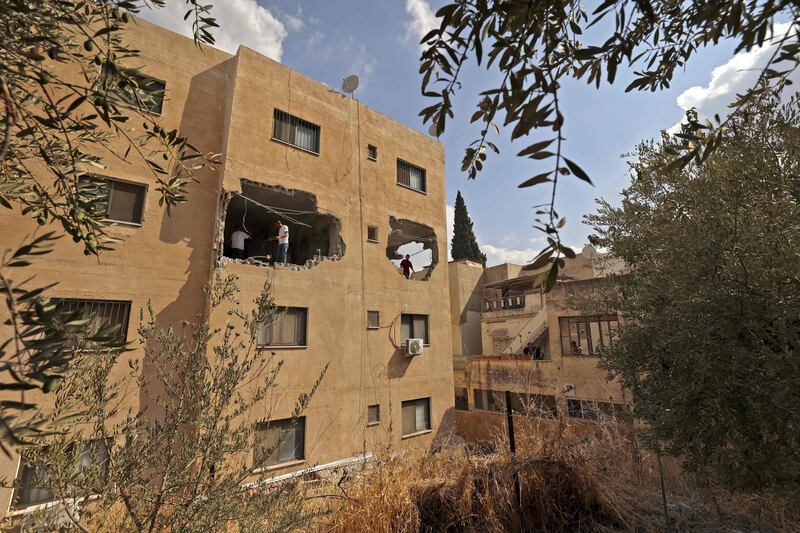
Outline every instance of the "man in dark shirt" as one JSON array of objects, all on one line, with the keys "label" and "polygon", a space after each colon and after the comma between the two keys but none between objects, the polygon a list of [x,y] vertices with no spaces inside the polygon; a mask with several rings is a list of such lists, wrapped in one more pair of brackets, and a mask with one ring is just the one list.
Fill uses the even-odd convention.
[{"label": "man in dark shirt", "polygon": [[406,255],[404,259],[401,261],[400,266],[406,279],[410,279],[412,271],[414,273],[413,265],[410,260],[410,256]]}]

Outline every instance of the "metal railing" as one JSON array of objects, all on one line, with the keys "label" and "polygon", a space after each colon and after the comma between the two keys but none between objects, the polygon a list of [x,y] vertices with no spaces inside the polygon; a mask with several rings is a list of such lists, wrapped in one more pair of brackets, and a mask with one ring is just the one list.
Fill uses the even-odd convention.
[{"label": "metal railing", "polygon": [[483,301],[483,311],[492,311],[524,308],[526,299],[525,293],[515,295],[510,295],[505,297],[493,298],[485,298]]}]

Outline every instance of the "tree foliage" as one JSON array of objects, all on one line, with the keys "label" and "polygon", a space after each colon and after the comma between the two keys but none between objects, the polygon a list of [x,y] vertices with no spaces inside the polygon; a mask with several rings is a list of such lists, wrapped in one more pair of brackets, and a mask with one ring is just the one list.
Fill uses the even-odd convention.
[{"label": "tree foliage", "polygon": [[[798,22],[797,3],[790,0],[720,0],[681,3],[668,0],[603,0],[591,12],[578,0],[545,1],[525,0],[456,0],[442,6],[436,14],[441,23],[421,39],[426,46],[421,58],[422,92],[436,102],[419,112],[425,122],[431,121],[439,133],[444,132],[448,120],[454,118],[454,94],[461,88],[460,73],[473,57],[479,66],[500,71],[501,82],[480,92],[471,122],[480,124],[480,136],[466,148],[461,170],[474,179],[486,164],[488,152],[500,153],[491,136],[504,127],[510,128],[510,141],[524,139],[525,146],[517,154],[541,165],[519,187],[549,185],[548,199],[536,208],[536,228],[545,233],[548,244],[536,259],[550,260],[554,279],[569,248],[561,243],[558,230],[565,222],[553,208],[559,180],[571,176],[591,184],[590,175],[563,151],[565,115],[558,96],[565,79],[583,80],[599,88],[602,83],[614,84],[619,71],[628,71],[634,78],[625,90],[654,91],[669,87],[676,70],[682,69],[698,49],[730,39],[736,43],[736,52],[769,43],[778,45],[760,74],[758,84],[732,102],[738,108],[763,92],[781,89],[800,61],[800,27],[791,24],[779,35],[773,31],[776,22]],[[713,152],[723,132],[709,125],[703,150],[693,149],[682,155],[679,165],[702,161]]]},{"label": "tree foliage", "polygon": [[[199,169],[216,164],[216,154],[201,154],[177,131],[162,128],[153,104],[164,96],[160,88],[142,75],[139,52],[125,44],[124,31],[134,31],[132,16],[144,9],[164,7],[166,0],[9,0],[0,2],[0,174],[0,209],[19,209],[43,226],[53,224],[57,228],[26,242],[16,252],[8,251],[2,267],[4,273],[28,264],[32,256],[44,254],[57,235],[66,233],[83,246],[85,255],[97,255],[118,241],[106,233],[107,185],[92,174],[104,171],[107,158],[129,162],[136,158],[145,162],[155,181],[160,203],[169,209],[186,200],[187,185],[196,180]],[[58,377],[69,370],[72,351],[64,338],[83,326],[78,316],[66,321],[57,303],[43,300],[42,287],[26,288],[29,283],[4,278],[0,287],[6,296],[6,325],[10,326],[11,337],[0,341],[1,390],[20,390],[20,400],[3,402],[0,443],[19,444],[15,430],[38,428],[36,406],[23,393],[33,387],[45,392]],[[191,18],[197,43],[213,44],[215,21],[210,15],[211,6],[183,0],[187,7],[185,19]]]},{"label": "tree foliage", "polygon": [[[184,324],[185,332],[162,327],[150,313],[139,328],[140,343],[144,350],[144,373],[136,363],[120,375],[119,352],[111,350],[82,350],[78,362],[87,370],[67,376],[56,389],[56,408],[52,414],[77,413],[70,431],[35,439],[23,452],[25,463],[35,468],[31,485],[48,490],[60,505],[34,514],[28,519],[43,527],[59,523],[85,530],[144,531],[226,531],[235,526],[242,531],[277,531],[299,526],[305,519],[302,496],[294,482],[270,485],[268,490],[247,490],[266,486],[268,459],[281,443],[282,436],[259,453],[254,453],[254,444],[266,439],[256,436],[260,423],[270,419],[275,400],[275,389],[282,362],[257,345],[258,330],[283,318],[271,297],[271,283],[267,281],[250,310],[239,307],[235,276],[218,277],[206,289],[212,311],[229,309],[227,325],[214,329],[207,320]],[[292,419],[302,416],[328,367],[324,367],[312,389],[296,398]],[[149,406],[147,412],[137,409],[140,401]]]},{"label": "tree foliage", "polygon": [[451,255],[453,260],[468,259],[480,263],[485,266],[486,262],[486,256],[480,249],[473,231],[473,227],[472,222],[469,216],[465,202],[459,190],[456,199],[454,209],[454,220],[453,235],[451,245]]},{"label": "tree foliage", "polygon": [[[796,490],[800,483],[800,253],[800,108],[796,99],[782,107],[775,96],[766,96],[750,102],[731,117],[723,131],[712,138],[718,148],[701,166],[692,162],[683,168],[669,163],[697,148],[685,139],[664,134],[659,142],[643,142],[633,155],[631,185],[624,191],[621,208],[602,201],[598,212],[587,219],[598,233],[597,242],[632,267],[632,273],[623,279],[611,305],[627,318],[619,342],[606,351],[601,362],[633,392],[636,415],[647,422],[646,433],[651,443],[683,458],[696,470],[712,469],[728,486],[738,489]],[[695,133],[699,149],[705,149],[705,136]]]}]

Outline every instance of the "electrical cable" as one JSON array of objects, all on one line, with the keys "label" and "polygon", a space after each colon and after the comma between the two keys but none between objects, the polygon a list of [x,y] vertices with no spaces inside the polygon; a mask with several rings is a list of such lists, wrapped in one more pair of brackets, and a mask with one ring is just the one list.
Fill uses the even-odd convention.
[{"label": "electrical cable", "polygon": [[298,225],[304,226],[310,228],[313,226],[299,221],[291,217],[285,213],[255,201],[246,196],[242,194],[237,192],[233,192],[233,194],[242,198],[245,202],[245,207],[248,202],[255,204],[255,205],[275,214],[282,218],[284,218],[288,221]]}]

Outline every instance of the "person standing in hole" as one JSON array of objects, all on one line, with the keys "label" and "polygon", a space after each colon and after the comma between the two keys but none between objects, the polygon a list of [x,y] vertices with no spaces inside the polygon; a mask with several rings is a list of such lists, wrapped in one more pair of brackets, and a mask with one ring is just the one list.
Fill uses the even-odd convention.
[{"label": "person standing in hole", "polygon": [[231,235],[231,247],[232,257],[235,259],[245,259],[245,240],[252,238],[243,228],[241,225],[237,225],[234,229],[234,231]]},{"label": "person standing in hole", "polygon": [[400,266],[406,279],[410,279],[412,272],[415,272],[412,262],[410,260],[410,255],[407,254],[403,260],[401,261]]},{"label": "person standing in hole", "polygon": [[277,263],[286,264],[288,258],[289,236],[289,228],[279,219],[275,221],[275,226],[278,230],[278,235],[272,238],[271,240],[278,240],[278,251],[276,261]]}]

